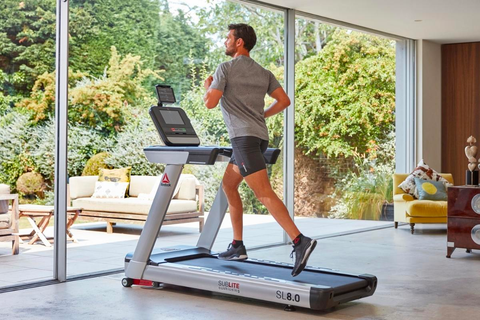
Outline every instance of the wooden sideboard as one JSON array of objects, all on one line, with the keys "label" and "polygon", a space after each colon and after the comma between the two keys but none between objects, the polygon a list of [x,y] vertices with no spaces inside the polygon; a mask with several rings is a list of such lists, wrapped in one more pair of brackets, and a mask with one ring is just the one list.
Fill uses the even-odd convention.
[{"label": "wooden sideboard", "polygon": [[465,248],[469,254],[472,249],[480,249],[480,187],[474,186],[455,186],[448,188],[448,220],[447,243],[447,258],[450,258],[453,251],[457,248]]}]

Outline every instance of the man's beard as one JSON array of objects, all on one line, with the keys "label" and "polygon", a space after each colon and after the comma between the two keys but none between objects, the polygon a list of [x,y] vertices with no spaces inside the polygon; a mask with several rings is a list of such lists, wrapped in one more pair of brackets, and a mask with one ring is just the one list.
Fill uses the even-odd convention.
[{"label": "man's beard", "polygon": [[235,49],[227,48],[226,47],[225,54],[225,55],[233,57],[234,56],[236,52]]}]

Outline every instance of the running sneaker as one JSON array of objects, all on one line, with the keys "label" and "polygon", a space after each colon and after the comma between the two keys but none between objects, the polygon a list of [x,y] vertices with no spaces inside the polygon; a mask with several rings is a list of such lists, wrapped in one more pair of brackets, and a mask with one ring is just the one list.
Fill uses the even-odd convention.
[{"label": "running sneaker", "polygon": [[227,251],[223,252],[218,255],[218,258],[222,260],[237,261],[243,261],[247,259],[248,259],[245,246],[241,245],[236,248],[230,243],[227,249]]},{"label": "running sneaker", "polygon": [[295,260],[294,267],[291,274],[295,277],[303,271],[307,263],[308,259],[310,255],[316,247],[317,241],[308,237],[302,236],[300,243],[297,245],[293,245],[293,250],[290,256],[292,259],[295,252]]}]

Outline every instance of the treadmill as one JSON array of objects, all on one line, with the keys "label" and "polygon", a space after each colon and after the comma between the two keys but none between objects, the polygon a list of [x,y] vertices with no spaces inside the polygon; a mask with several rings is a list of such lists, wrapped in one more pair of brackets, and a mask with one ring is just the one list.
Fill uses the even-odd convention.
[{"label": "treadmill", "polygon": [[[220,260],[211,250],[228,207],[227,199],[220,185],[207,219],[196,246],[178,246],[153,250],[154,246],[180,175],[185,164],[204,165],[213,165],[217,162],[229,161],[233,151],[230,147],[206,146],[199,146],[200,142],[184,110],[176,107],[164,107],[163,103],[175,103],[173,91],[169,86],[156,86],[159,105],[151,107],[149,112],[156,127],[166,146],[150,146],[143,149],[149,162],[167,164],[134,253],[127,254],[125,258],[125,278],[121,279],[124,287],[135,285],[158,287],[161,283],[279,303],[287,306],[286,310],[293,310],[295,306],[324,311],[341,303],[373,295],[377,285],[377,279],[374,275],[345,273],[319,267],[308,266],[296,277],[290,276],[294,264],[252,259],[241,262]],[[281,150],[270,148],[264,153],[267,164],[275,164]]]}]

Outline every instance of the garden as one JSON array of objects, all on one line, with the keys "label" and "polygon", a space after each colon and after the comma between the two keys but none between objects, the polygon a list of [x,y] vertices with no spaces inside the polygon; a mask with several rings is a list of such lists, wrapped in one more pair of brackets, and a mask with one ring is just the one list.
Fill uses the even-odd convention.
[{"label": "garden", "polygon": [[[99,168],[132,167],[131,175],[160,175],[164,166],[149,163],[143,153],[143,147],[161,143],[147,110],[155,101],[154,84],[168,84],[174,87],[178,102],[192,120],[203,145],[230,145],[219,107],[209,111],[203,104],[203,80],[214,71],[217,65],[226,60],[223,43],[227,30],[224,16],[231,21],[251,24],[257,32],[258,43],[252,52],[252,58],[275,74],[281,83],[284,79],[283,13],[236,2],[222,1],[203,1],[201,5],[185,5],[175,9],[168,0],[104,0],[100,1],[83,0],[70,3],[70,28],[68,158],[68,176],[97,175]],[[295,179],[296,215],[356,219],[380,219],[383,203],[391,201],[391,176],[395,170],[395,41],[319,23],[299,17],[296,22],[295,107],[295,157],[310,165],[297,169]],[[0,13],[0,183],[7,183],[12,191],[21,195],[21,203],[53,204],[55,134],[55,0],[35,0],[24,2],[5,0]],[[193,174],[207,186],[218,185],[223,173],[223,167],[187,166],[185,171]],[[283,147],[283,116],[266,119],[270,136],[270,147]],[[266,210],[256,201],[246,185],[242,183],[241,192],[246,213],[267,214]],[[283,183],[282,164],[268,169],[275,189],[280,195]],[[207,211],[217,191],[207,187],[205,197]],[[329,205],[318,209],[317,204],[328,198]],[[267,96],[266,105],[272,101]]]}]

